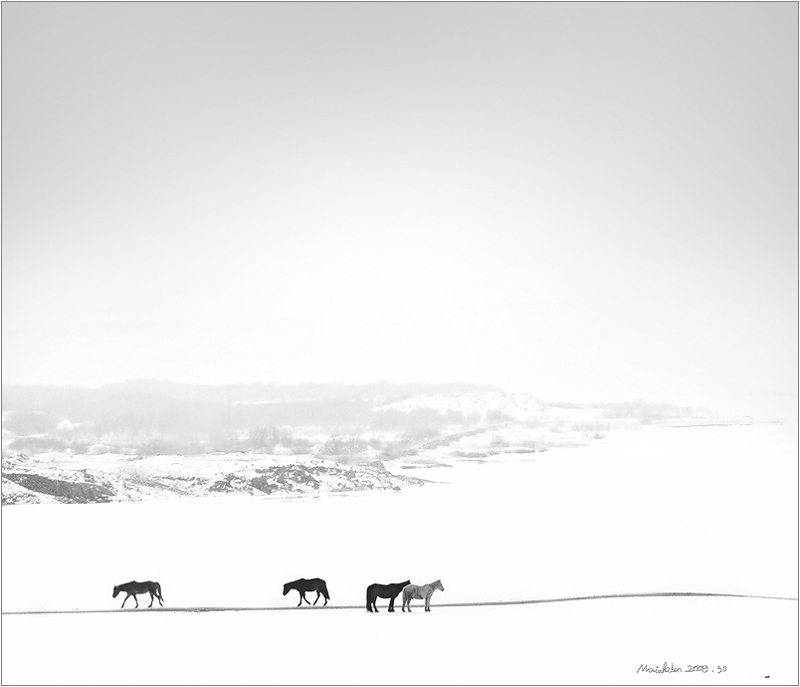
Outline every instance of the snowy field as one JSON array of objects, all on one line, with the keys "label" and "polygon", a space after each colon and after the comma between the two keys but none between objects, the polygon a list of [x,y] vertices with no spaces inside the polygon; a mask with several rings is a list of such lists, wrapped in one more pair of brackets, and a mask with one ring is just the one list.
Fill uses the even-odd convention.
[{"label": "snowy field", "polygon": [[[792,684],[797,682],[797,601],[719,597],[619,598],[506,606],[441,606],[446,603],[556,599],[585,596],[665,592],[693,592],[797,598],[797,425],[757,424],[748,426],[644,429],[612,432],[592,445],[476,464],[416,469],[413,474],[441,483],[399,491],[295,498],[225,498],[73,506],[45,505],[3,507],[2,611],[117,610],[123,598],[111,599],[112,586],[133,579],[159,580],[167,607],[286,607],[290,609],[181,613],[126,610],[120,613],[3,616],[3,684],[293,683],[358,684],[476,683],[627,684]],[[413,614],[366,613],[364,591],[369,583],[408,579],[420,584],[440,578],[446,591],[434,594],[431,613],[423,613],[419,601]],[[359,608],[292,611],[298,594],[282,597],[282,584],[297,577],[326,578],[333,605]],[[708,665],[708,672],[658,674],[639,671],[641,665],[658,668]]]}]

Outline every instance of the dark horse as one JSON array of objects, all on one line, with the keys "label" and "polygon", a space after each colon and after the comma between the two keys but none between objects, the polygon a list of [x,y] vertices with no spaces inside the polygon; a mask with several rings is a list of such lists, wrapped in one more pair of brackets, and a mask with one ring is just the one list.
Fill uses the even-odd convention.
[{"label": "dark horse", "polygon": [[155,599],[159,599],[159,604],[163,607],[163,598],[161,594],[161,587],[159,583],[151,581],[141,582],[132,581],[114,587],[112,598],[116,598],[120,592],[125,592],[126,596],[122,604],[122,608],[124,608],[125,602],[132,595],[136,603],[136,608],[140,607],[139,606],[136,594],[142,594],[149,593],[151,597],[151,602],[148,608],[152,606]]},{"label": "dark horse", "polygon": [[402,591],[405,586],[411,583],[407,580],[399,583],[385,585],[376,583],[369,586],[366,592],[366,607],[369,612],[378,612],[376,601],[377,598],[390,598],[388,612],[394,612],[394,603],[396,598]]},{"label": "dark horse", "polygon": [[300,601],[297,606],[301,606],[303,601],[310,605],[310,603],[305,597],[305,593],[316,591],[318,595],[313,604],[315,606],[321,595],[324,596],[325,601],[324,605],[327,605],[329,598],[327,587],[325,581],[319,578],[308,579],[303,578],[284,584],[283,593],[284,597],[290,590],[294,589],[298,591],[300,595]]}]

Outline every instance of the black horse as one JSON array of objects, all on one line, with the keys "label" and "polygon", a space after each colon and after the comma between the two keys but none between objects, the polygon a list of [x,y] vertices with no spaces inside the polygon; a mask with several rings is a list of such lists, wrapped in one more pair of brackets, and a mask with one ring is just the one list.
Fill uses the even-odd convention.
[{"label": "black horse", "polygon": [[313,605],[317,605],[316,604],[322,594],[325,600],[324,606],[328,604],[329,597],[330,599],[325,581],[319,578],[308,579],[303,578],[284,584],[283,593],[284,597],[290,590],[294,589],[298,591],[300,595],[300,601],[297,606],[301,606],[303,601],[310,605],[310,603],[305,597],[306,592],[317,591],[317,597]]},{"label": "black horse", "polygon": [[124,608],[125,602],[132,595],[136,603],[136,608],[140,607],[139,606],[136,594],[142,594],[149,593],[151,597],[151,602],[149,607],[152,607],[154,601],[157,597],[161,606],[163,606],[163,598],[161,594],[161,587],[159,583],[151,581],[141,582],[132,581],[114,587],[112,598],[116,598],[120,592],[125,592],[126,596],[122,604],[122,608]]},{"label": "black horse", "polygon": [[369,586],[366,592],[366,607],[369,612],[378,612],[376,601],[377,597],[390,599],[388,612],[394,612],[394,603],[395,599],[402,591],[405,586],[411,583],[409,579],[407,581],[398,583],[385,585],[376,583]]}]

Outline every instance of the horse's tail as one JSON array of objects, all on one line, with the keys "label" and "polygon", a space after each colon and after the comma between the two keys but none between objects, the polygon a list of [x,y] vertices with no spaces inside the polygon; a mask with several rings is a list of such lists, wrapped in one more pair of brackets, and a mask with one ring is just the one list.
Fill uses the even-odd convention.
[{"label": "horse's tail", "polygon": [[369,612],[371,609],[370,588],[368,586],[366,593],[366,608]]},{"label": "horse's tail", "polygon": [[321,581],[321,591],[326,600],[330,600],[330,599],[327,587],[325,581]]},{"label": "horse's tail", "polygon": [[161,590],[161,586],[159,582],[155,582],[155,584],[157,592],[159,599],[163,600],[162,592]]}]

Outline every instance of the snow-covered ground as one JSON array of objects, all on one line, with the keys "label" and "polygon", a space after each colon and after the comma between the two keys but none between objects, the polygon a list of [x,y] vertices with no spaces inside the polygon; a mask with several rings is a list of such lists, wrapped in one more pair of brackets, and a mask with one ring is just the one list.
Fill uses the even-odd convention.
[{"label": "snow-covered ground", "polygon": [[[3,638],[3,683],[8,684],[652,684],[796,684],[797,606],[791,602],[742,599],[625,599],[535,606],[435,609],[430,613],[369,614],[361,610],[176,614],[137,612],[109,615],[5,617]],[[641,671],[640,667],[662,668],[664,663],[685,669],[690,665],[708,665],[708,672],[652,674]]]},{"label": "snow-covered ground", "polygon": [[[613,432],[589,444],[482,463],[457,463],[417,469],[412,473],[439,482],[421,488],[336,495],[201,499],[83,505],[20,505],[3,508],[2,611],[115,609],[122,599],[111,599],[112,585],[133,579],[159,580],[167,607],[293,607],[298,595],[281,596],[283,583],[298,577],[325,577],[333,605],[364,605],[364,589],[372,582],[443,580],[445,591],[433,595],[433,613],[390,614],[343,609],[201,613],[149,613],[144,609],[108,614],[3,616],[3,683],[320,683],[791,684],[797,682],[797,601],[743,598],[625,598],[509,606],[443,607],[442,603],[556,599],[566,597],[657,592],[701,592],[797,598],[797,425],[756,424],[729,427],[653,428]],[[708,664],[709,673],[644,673],[639,666],[659,667]]]}]

